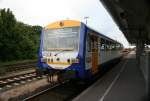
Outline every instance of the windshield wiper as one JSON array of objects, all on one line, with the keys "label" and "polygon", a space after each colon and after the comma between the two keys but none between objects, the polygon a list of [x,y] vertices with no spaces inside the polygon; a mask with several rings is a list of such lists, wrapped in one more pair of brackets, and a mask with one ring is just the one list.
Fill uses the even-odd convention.
[{"label": "windshield wiper", "polygon": [[63,50],[59,52],[54,55],[55,56],[56,56],[61,53],[65,51],[66,50]]},{"label": "windshield wiper", "polygon": [[69,50],[65,49],[67,50],[62,50],[54,55],[55,56],[56,56],[61,53],[65,51],[72,51],[70,50]]},{"label": "windshield wiper", "polygon": [[48,51],[73,51],[75,49],[71,48],[47,48]]}]

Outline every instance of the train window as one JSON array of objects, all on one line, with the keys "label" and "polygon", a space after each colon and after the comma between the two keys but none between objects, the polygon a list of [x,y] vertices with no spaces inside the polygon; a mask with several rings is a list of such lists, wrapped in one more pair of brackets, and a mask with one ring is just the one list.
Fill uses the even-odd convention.
[{"label": "train window", "polygon": [[104,50],[105,49],[105,45],[103,43],[101,46],[101,50]]},{"label": "train window", "polygon": [[91,40],[90,33],[88,33],[87,38],[87,51],[90,52],[91,52]]},{"label": "train window", "polygon": [[101,47],[101,38],[99,38],[98,41],[98,51],[100,51]]},{"label": "train window", "polygon": [[106,44],[105,42],[106,46],[106,50],[109,50],[110,48],[110,42],[106,40]]},{"label": "train window", "polygon": [[94,49],[94,39],[91,35],[91,48]]},{"label": "train window", "polygon": [[121,48],[121,45],[120,44],[116,44],[116,48],[119,49]]},{"label": "train window", "polygon": [[112,50],[116,49],[115,48],[115,44],[112,44],[111,47]]},{"label": "train window", "polygon": [[112,50],[112,42],[107,43],[109,44],[109,48],[108,46],[109,50]]},{"label": "train window", "polygon": [[100,50],[105,50],[105,40],[101,38],[101,43]]},{"label": "train window", "polygon": [[47,51],[47,50],[51,51],[49,50],[57,50],[55,51],[62,50],[66,50],[70,49],[71,50],[78,51],[79,47],[79,27],[69,27],[67,28],[56,29],[46,30],[44,32],[44,39],[43,37],[44,43],[43,41],[44,45],[43,50]]}]

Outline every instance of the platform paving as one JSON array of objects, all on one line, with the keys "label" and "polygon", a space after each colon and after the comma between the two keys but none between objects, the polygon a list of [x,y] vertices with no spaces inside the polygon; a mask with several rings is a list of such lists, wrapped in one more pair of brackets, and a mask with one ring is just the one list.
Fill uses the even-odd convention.
[{"label": "platform paving", "polygon": [[119,64],[114,67],[101,78],[95,83],[80,94],[80,95],[73,99],[73,101],[145,101],[146,95],[146,86],[144,78],[141,71],[140,70],[136,65],[135,52],[133,51],[127,55]]}]

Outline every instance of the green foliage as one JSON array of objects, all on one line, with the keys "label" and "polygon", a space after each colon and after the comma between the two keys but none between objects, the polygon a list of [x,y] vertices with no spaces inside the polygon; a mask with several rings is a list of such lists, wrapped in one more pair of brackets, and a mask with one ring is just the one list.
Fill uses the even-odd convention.
[{"label": "green foliage", "polygon": [[16,20],[13,14],[9,9],[5,10],[6,9],[1,9],[0,12],[0,61],[6,61],[19,60],[28,59],[32,59],[37,57],[38,47],[39,49],[40,32],[42,27],[40,26],[32,26],[16,21]]}]

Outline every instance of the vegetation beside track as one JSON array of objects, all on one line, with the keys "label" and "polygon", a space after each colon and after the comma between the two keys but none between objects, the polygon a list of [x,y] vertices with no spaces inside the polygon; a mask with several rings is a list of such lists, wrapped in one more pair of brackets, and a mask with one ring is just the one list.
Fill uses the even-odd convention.
[{"label": "vegetation beside track", "polygon": [[0,9],[0,60],[1,64],[2,62],[18,60],[35,59],[37,58],[38,49],[39,47],[40,35],[42,27],[37,25],[35,26],[28,25],[21,22],[17,21],[13,13],[8,9]]},{"label": "vegetation beside track", "polygon": [[27,69],[31,69],[34,68],[32,69],[36,68],[37,64],[37,60],[36,59],[34,60],[29,60],[17,61],[5,62],[1,64],[0,65],[0,76],[8,74],[13,72],[27,70]]},{"label": "vegetation beside track", "polygon": [[31,60],[17,60],[4,62],[0,62],[0,66],[10,65],[14,64],[25,63],[30,62],[37,61],[37,59],[33,59]]}]

